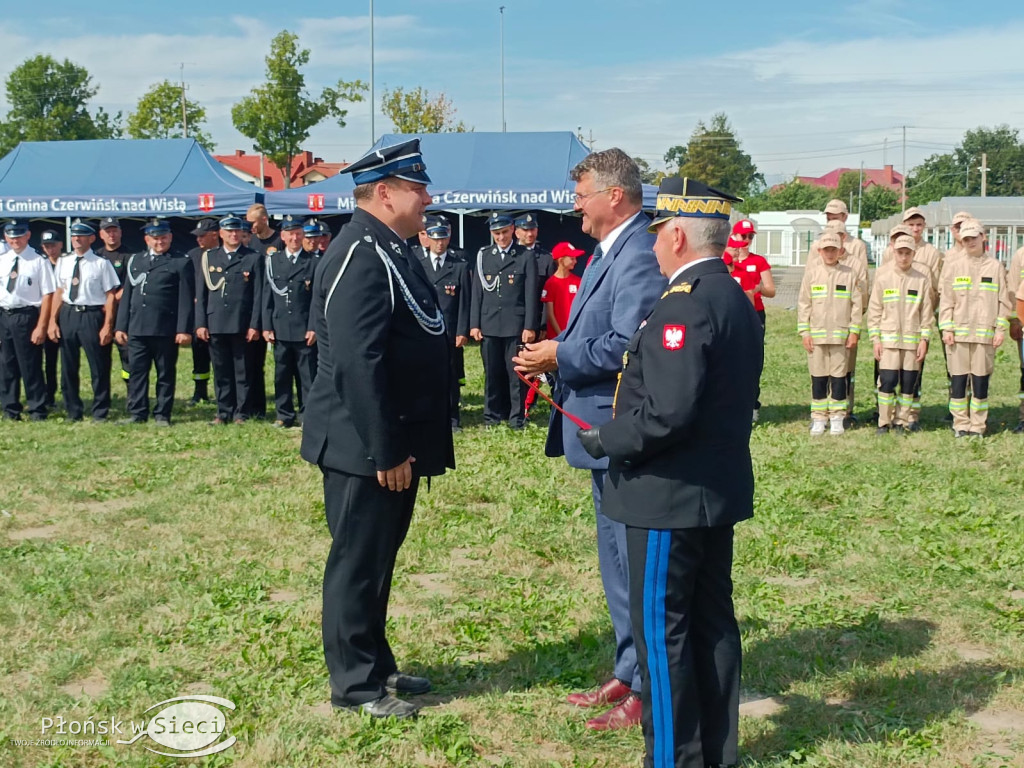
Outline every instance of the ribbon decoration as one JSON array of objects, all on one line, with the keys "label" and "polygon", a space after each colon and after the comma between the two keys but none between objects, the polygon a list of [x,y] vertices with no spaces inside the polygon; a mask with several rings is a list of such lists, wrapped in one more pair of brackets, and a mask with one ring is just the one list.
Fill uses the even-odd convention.
[{"label": "ribbon decoration", "polygon": [[591,425],[561,407],[549,396],[539,389],[540,383],[536,378],[532,380],[527,378],[519,371],[515,371],[518,378],[537,394],[539,395],[580,429],[592,429]]}]

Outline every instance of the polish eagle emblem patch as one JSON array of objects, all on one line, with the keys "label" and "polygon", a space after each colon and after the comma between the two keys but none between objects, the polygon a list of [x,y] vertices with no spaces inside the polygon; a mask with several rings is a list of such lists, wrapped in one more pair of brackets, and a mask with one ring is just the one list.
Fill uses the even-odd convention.
[{"label": "polish eagle emblem patch", "polygon": [[663,347],[668,350],[675,351],[683,348],[685,341],[685,325],[665,325],[663,331]]}]

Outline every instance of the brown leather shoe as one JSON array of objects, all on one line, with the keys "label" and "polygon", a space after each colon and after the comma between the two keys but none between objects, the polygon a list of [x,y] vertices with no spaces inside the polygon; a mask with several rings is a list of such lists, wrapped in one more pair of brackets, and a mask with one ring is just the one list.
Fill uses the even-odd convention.
[{"label": "brown leather shoe", "polygon": [[611,705],[620,702],[630,694],[631,690],[629,686],[616,678],[612,678],[595,691],[574,693],[567,696],[568,703],[578,707],[586,708]]},{"label": "brown leather shoe", "polygon": [[588,721],[586,727],[592,730],[614,730],[627,728],[639,725],[641,721],[642,709],[641,699],[636,693],[630,693],[627,697],[612,709],[599,716]]}]

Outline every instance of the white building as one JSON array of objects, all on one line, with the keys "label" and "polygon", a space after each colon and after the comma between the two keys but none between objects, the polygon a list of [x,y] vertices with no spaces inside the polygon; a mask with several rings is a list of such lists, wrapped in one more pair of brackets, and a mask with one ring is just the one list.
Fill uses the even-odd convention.
[{"label": "white building", "polygon": [[[751,251],[765,257],[772,266],[780,267],[799,266],[804,265],[811,245],[821,234],[826,223],[826,216],[822,211],[793,210],[791,211],[768,211],[752,214],[749,218],[755,222],[757,232]],[[859,227],[859,214],[850,214],[846,223],[848,235],[857,238]]]}]

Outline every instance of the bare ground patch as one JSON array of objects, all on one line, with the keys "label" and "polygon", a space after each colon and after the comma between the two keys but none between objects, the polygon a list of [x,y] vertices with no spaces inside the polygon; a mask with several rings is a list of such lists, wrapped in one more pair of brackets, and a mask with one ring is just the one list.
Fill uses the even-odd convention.
[{"label": "bare ground patch", "polygon": [[273,603],[288,602],[298,601],[300,594],[292,590],[282,589],[271,591],[268,596],[268,600]]},{"label": "bare ground patch", "polygon": [[425,591],[432,595],[439,595],[443,597],[450,597],[454,595],[454,589],[447,583],[445,574],[435,573],[428,573],[426,574],[409,574],[410,581]]},{"label": "bare ground patch", "polygon": [[969,716],[968,720],[976,725],[983,731],[987,733],[1008,733],[1017,736],[1024,736],[1024,712],[996,709],[990,708],[981,710]]},{"label": "bare ground patch", "polygon": [[60,686],[59,689],[69,695],[77,697],[83,695],[93,698],[97,698],[103,695],[109,687],[107,680],[100,673],[95,673],[86,678]]},{"label": "bare ground patch", "polygon": [[16,531],[9,531],[8,536],[11,540],[18,541],[46,539],[52,539],[58,532],[58,525],[48,525],[23,529]]}]

